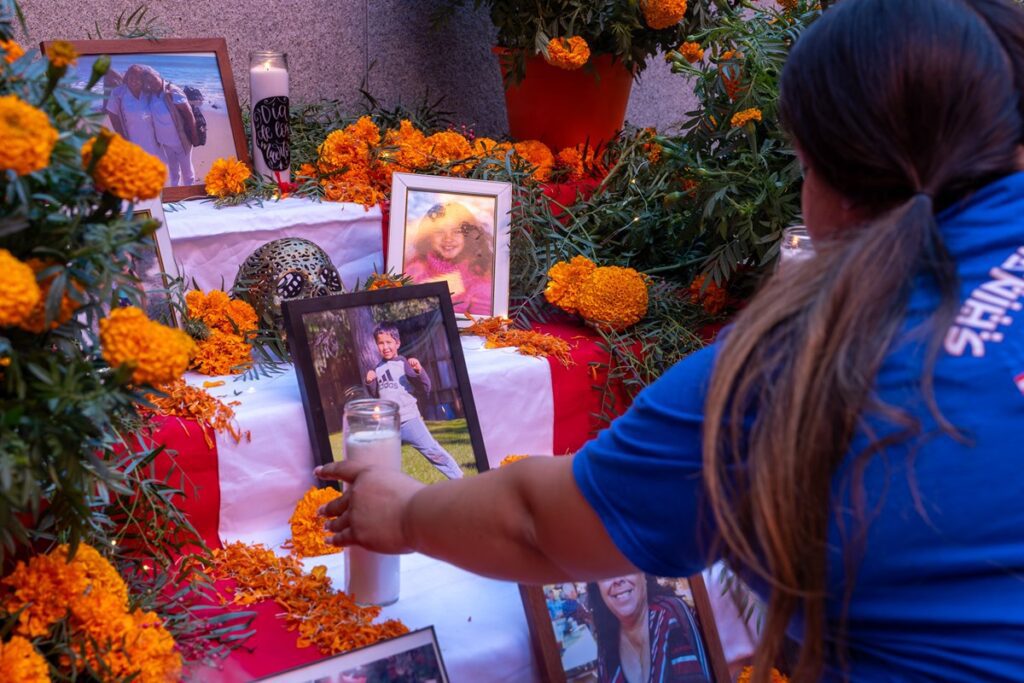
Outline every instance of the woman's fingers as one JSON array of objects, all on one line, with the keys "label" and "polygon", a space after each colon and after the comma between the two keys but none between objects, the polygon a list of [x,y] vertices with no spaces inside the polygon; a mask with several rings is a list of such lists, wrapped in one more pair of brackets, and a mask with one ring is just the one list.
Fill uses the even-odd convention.
[{"label": "woman's fingers", "polygon": [[334,462],[314,469],[314,475],[321,480],[330,481],[341,481],[351,483],[364,471],[371,465],[364,463],[357,463],[349,461],[342,461],[340,462]]},{"label": "woman's fingers", "polygon": [[324,517],[338,517],[349,508],[352,496],[352,492],[348,492],[320,507],[318,514]]}]

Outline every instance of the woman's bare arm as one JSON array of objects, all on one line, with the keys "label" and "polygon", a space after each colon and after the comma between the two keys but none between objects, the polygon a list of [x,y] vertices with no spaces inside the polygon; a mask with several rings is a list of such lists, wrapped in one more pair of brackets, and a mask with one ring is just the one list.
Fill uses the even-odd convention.
[{"label": "woman's bare arm", "polygon": [[617,549],[598,518],[577,487],[572,472],[572,457],[531,458],[480,476],[425,486],[400,474],[351,463],[334,463],[318,469],[319,478],[348,481],[352,484],[343,497],[325,506],[323,515],[335,518],[327,522],[327,530],[335,532],[330,541],[336,544],[356,544],[382,552],[418,551],[475,572],[500,579],[537,583],[592,579],[637,571]]}]

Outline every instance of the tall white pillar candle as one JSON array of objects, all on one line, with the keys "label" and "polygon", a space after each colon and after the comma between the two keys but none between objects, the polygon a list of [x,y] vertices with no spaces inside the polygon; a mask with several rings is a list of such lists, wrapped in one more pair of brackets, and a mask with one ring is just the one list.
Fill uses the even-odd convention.
[{"label": "tall white pillar candle", "polygon": [[[380,554],[357,547],[350,547],[345,549],[346,590],[357,603],[364,605],[388,605],[398,601],[400,582],[400,556]],[[354,431],[346,433],[344,441],[344,458],[351,461],[367,463],[371,466],[401,471],[401,436],[397,429],[383,429],[374,431]]]},{"label": "tall white pillar candle", "polygon": [[286,55],[272,52],[253,52],[250,59],[250,100],[252,104],[251,126],[253,142],[252,146],[254,169],[258,175],[280,183],[290,182],[289,78]]}]

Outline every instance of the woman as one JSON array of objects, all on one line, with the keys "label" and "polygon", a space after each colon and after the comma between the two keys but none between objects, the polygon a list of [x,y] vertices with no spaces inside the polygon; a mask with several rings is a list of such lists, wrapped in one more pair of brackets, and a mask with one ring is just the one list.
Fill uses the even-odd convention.
[{"label": "woman", "polygon": [[660,586],[655,578],[641,573],[633,573],[587,584],[587,596],[593,596],[593,618],[598,649],[598,683],[702,683],[712,681],[709,663],[694,619],[688,606],[668,588]]},{"label": "woman", "polygon": [[115,131],[124,138],[138,145],[145,151],[166,163],[167,160],[157,140],[152,111],[150,105],[150,96],[146,93],[143,82],[143,73],[146,67],[137,64],[129,66],[124,75],[121,84],[114,87],[107,102],[105,110]]},{"label": "woman", "polygon": [[147,66],[141,66],[143,87],[148,96],[156,138],[168,167],[168,186],[189,186],[196,183],[192,160],[193,141],[197,138],[195,118],[187,98],[183,91],[177,86],[164,80],[156,70]]},{"label": "woman", "polygon": [[1012,0],[841,0],[797,40],[783,73],[779,104],[804,166],[803,213],[819,254],[770,280],[721,341],[677,364],[638,397],[629,411],[572,458],[532,458],[484,476],[429,487],[348,463],[325,467],[319,476],[353,482],[351,492],[326,507],[333,543],[356,543],[389,553],[414,549],[492,576],[535,582],[615,575],[639,568],[655,575],[689,575],[721,556],[746,577],[767,601],[754,681],[764,681],[787,631],[801,642],[794,680],[1024,680],[1024,486],[1020,473],[1024,420],[1024,184],[1018,149],[1024,134],[1020,94],[1024,87],[1024,14]]}]

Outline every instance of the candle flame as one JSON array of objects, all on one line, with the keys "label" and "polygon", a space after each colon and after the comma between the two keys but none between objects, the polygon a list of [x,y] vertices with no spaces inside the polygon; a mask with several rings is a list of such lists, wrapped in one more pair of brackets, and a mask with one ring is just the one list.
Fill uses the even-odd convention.
[{"label": "candle flame", "polygon": [[263,66],[265,71],[269,71],[271,69],[271,65],[270,61],[266,61]]}]

